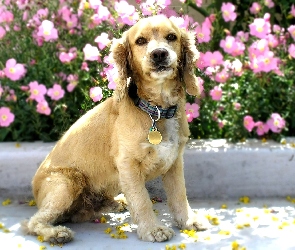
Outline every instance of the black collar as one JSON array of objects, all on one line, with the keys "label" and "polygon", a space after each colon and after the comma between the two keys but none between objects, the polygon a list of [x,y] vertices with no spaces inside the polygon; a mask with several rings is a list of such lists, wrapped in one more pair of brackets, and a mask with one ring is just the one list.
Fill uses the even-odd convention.
[{"label": "black collar", "polygon": [[129,95],[130,97],[133,101],[135,105],[136,106],[151,116],[159,119],[166,118],[164,119],[168,119],[173,118],[177,110],[177,105],[172,106],[167,108],[163,108],[160,106],[155,106],[151,105],[148,101],[141,99],[137,94],[137,88],[135,84],[133,83],[132,82],[130,87],[129,85]]}]

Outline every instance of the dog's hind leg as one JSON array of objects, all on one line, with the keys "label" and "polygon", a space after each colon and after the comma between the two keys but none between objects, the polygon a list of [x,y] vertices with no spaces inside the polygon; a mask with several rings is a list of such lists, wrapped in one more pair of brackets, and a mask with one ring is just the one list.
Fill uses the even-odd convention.
[{"label": "dog's hind leg", "polygon": [[[65,243],[71,241],[73,238],[73,231],[66,227],[58,225],[59,226],[54,226],[54,224],[60,221],[67,220],[64,217],[72,208],[73,203],[79,196],[83,190],[83,187],[78,185],[72,180],[62,175],[50,177],[50,183],[43,181],[38,192],[37,202],[39,209],[37,213],[28,221],[27,228],[29,233],[37,235],[42,236],[44,241],[47,241],[56,244]],[[38,201],[38,197],[43,197],[39,205]]]}]

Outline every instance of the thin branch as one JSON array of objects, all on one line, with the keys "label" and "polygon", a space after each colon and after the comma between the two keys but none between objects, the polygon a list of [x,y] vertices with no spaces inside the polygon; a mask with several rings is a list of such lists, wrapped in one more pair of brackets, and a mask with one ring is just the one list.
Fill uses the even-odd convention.
[{"label": "thin branch", "polygon": [[204,9],[200,7],[199,7],[194,3],[189,0],[188,0],[184,3],[186,4],[192,8],[197,11],[205,17],[208,17],[209,15],[209,13]]}]

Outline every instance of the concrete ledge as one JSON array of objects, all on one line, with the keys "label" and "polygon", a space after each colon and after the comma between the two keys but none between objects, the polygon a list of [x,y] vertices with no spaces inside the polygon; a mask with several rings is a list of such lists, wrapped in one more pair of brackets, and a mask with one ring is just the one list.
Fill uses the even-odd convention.
[{"label": "concrete ledge", "polygon": [[291,146],[292,139],[290,138],[288,144],[284,145],[274,142],[269,142],[263,143],[257,140],[250,140],[245,143],[229,144],[225,140],[205,141],[193,141],[188,147],[185,153],[185,173],[187,192],[191,198],[233,198],[245,195],[253,197],[277,197],[295,194],[295,183],[294,179],[295,173],[295,148]]},{"label": "concrete ledge", "polygon": [[[284,145],[274,142],[267,142],[263,143],[257,140],[250,140],[244,143],[233,144],[225,142],[227,140],[193,140],[188,143],[184,156],[186,185],[188,197],[201,199],[212,198],[221,198],[223,199],[239,197],[245,195],[253,197],[282,197],[295,194],[295,149],[293,145],[295,138],[288,138],[287,143]],[[31,180],[35,172],[39,165],[54,146],[54,143],[48,143],[36,142],[34,143],[0,143],[0,195],[10,197],[29,197],[32,195],[30,186]],[[165,198],[161,181],[159,178],[147,183],[147,187],[151,195]]]},{"label": "concrete ledge", "polygon": [[5,143],[0,143],[0,174],[1,178],[0,185],[0,195],[9,197],[18,196],[32,196],[31,191],[31,181],[37,169],[46,156],[51,150],[54,147],[55,143],[44,143],[40,142],[28,143],[29,142],[23,143],[3,142]]}]

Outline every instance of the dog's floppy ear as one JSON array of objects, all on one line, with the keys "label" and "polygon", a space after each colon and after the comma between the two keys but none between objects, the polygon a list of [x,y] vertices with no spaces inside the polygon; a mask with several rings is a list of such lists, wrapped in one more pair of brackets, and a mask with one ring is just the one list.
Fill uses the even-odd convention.
[{"label": "dog's floppy ear", "polygon": [[113,39],[111,49],[111,55],[112,59],[111,59],[115,64],[116,67],[118,71],[118,78],[115,80],[116,84],[116,88],[114,94],[115,98],[119,101],[123,99],[127,92],[128,84],[128,78],[130,75],[130,66],[129,62],[130,56],[130,50],[129,46],[127,32],[129,31],[125,31],[120,39]]},{"label": "dog's floppy ear", "polygon": [[186,88],[187,93],[191,95],[198,96],[200,95],[200,89],[199,84],[194,72],[196,61],[197,61],[199,57],[199,53],[195,45],[195,35],[193,32],[187,31],[183,28],[181,31],[181,52],[182,54],[180,74],[181,80],[185,82]]}]

